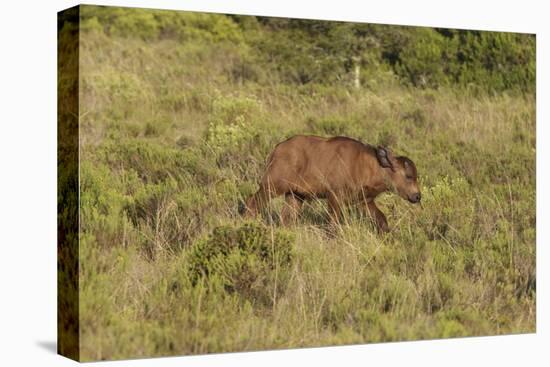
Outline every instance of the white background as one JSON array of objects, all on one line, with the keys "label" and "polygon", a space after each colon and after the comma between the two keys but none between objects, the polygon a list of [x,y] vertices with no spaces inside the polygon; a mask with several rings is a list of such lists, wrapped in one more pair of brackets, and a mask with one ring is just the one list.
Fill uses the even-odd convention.
[{"label": "white background", "polygon": [[[71,360],[55,355],[56,325],[56,22],[56,11],[78,4],[73,1],[14,1],[4,2],[0,14],[0,284],[0,366],[55,366],[75,365]],[[550,148],[544,141],[550,137],[548,124],[549,72],[549,26],[545,24],[545,1],[474,1],[470,0],[448,1],[402,0],[398,1],[337,1],[315,2],[279,0],[265,1],[256,0],[226,1],[203,0],[187,1],[182,0],[130,1],[97,1],[103,4],[250,14],[361,21],[382,23],[528,32],[537,35],[537,334],[475,338],[264,352],[242,353],[113,362],[106,362],[118,366],[258,366],[269,365],[391,365],[453,366],[502,365],[549,365],[550,355],[543,347],[550,339],[548,284],[548,249],[544,246],[549,236],[550,222],[545,205],[549,204],[549,176],[546,171]]]}]

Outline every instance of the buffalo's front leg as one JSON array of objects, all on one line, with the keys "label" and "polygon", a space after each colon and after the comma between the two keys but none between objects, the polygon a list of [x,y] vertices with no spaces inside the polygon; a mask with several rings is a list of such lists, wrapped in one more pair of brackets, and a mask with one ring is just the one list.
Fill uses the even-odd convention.
[{"label": "buffalo's front leg", "polygon": [[260,213],[269,203],[272,199],[278,196],[278,195],[273,188],[261,185],[258,191],[247,199],[245,203],[239,210],[240,214],[246,217],[254,217]]},{"label": "buffalo's front leg", "polygon": [[291,224],[295,224],[297,221],[299,213],[302,207],[303,201],[303,197],[300,196],[293,193],[287,193],[285,196],[286,204],[283,208],[282,212],[281,219],[282,224],[286,226]]},{"label": "buffalo's front leg", "polygon": [[367,206],[369,213],[371,217],[374,221],[377,226],[378,230],[383,233],[389,232],[389,228],[386,217],[385,216],[382,212],[376,205],[374,201],[369,201],[371,202],[367,202]]}]

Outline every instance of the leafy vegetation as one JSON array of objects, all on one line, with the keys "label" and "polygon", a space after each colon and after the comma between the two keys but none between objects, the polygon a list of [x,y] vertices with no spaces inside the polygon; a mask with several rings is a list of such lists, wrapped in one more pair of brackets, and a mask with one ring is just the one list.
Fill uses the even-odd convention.
[{"label": "leafy vegetation", "polygon": [[[81,189],[80,288],[81,357],[88,360],[249,350],[529,332],[535,329],[535,70],[534,37],[527,35],[176,12],[85,6],[81,7],[80,91],[80,185]],[[416,161],[424,200],[421,209],[391,194],[384,195],[378,200],[393,230],[387,235],[379,236],[368,219],[351,210],[335,233],[326,231],[327,207],[323,201],[308,203],[297,225],[283,229],[277,223],[283,200],[277,199],[261,219],[245,222],[238,213],[239,203],[255,191],[268,154],[278,142],[297,133],[350,136],[373,144],[384,144]]]},{"label": "leafy vegetation", "polygon": [[288,278],[288,269],[291,265],[292,257],[291,237],[279,231],[271,232],[268,228],[254,223],[250,223],[238,228],[234,228],[226,226],[216,227],[208,239],[200,242],[195,245],[189,259],[189,270],[192,283],[197,284],[200,280],[214,281],[213,278],[217,278],[228,292],[237,292],[254,303],[276,303],[277,295],[284,291]]}]

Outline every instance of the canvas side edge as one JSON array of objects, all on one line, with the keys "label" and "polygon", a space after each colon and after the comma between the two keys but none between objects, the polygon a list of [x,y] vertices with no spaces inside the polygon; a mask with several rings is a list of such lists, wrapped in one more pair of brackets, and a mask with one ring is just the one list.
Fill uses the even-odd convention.
[{"label": "canvas side edge", "polygon": [[57,284],[58,290],[57,303],[57,349],[59,354],[74,360],[80,360],[79,289],[79,160],[79,82],[80,7],[76,6],[65,10],[58,13],[57,27],[58,33],[58,63],[57,67],[58,97],[57,170],[58,168],[57,215],[58,236],[57,243]]}]

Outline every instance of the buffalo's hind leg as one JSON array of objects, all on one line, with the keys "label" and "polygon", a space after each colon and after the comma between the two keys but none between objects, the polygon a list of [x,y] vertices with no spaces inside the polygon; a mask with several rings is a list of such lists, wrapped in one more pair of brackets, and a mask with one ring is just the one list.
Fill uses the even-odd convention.
[{"label": "buffalo's hind leg", "polygon": [[281,223],[286,226],[292,224],[296,223],[303,204],[304,199],[301,195],[290,192],[285,194],[285,198],[286,204],[283,208],[281,215]]}]

